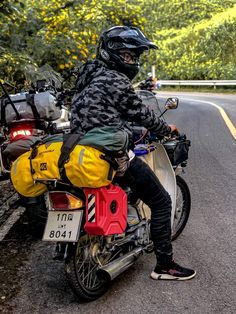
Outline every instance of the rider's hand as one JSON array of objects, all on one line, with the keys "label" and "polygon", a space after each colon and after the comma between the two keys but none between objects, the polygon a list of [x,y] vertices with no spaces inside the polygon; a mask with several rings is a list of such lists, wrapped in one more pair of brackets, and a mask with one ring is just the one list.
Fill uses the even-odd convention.
[{"label": "rider's hand", "polygon": [[177,135],[179,135],[179,131],[177,127],[175,126],[177,125],[169,125],[169,126],[171,129],[171,134],[179,136]]}]

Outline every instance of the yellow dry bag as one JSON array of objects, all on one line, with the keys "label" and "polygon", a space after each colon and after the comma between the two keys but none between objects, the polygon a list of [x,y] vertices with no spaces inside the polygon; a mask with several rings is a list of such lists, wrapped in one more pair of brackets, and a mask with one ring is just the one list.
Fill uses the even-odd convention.
[{"label": "yellow dry bag", "polygon": [[52,179],[63,180],[65,179],[77,187],[91,187],[95,188],[105,186],[110,184],[115,174],[114,168],[113,168],[104,154],[100,151],[92,147],[81,145],[75,145],[75,140],[73,146],[66,147],[62,141],[53,142],[49,140],[42,144],[42,143],[34,147],[29,151],[20,156],[13,164],[11,168],[11,180],[17,192],[26,197],[34,197],[46,192],[47,188],[45,184],[37,182],[38,179]]}]

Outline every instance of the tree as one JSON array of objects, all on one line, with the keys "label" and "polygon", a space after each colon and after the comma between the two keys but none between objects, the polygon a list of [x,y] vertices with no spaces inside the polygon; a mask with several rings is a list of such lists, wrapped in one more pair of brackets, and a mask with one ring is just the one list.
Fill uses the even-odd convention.
[{"label": "tree", "polygon": [[156,65],[158,76],[165,78],[191,79],[232,78],[235,74],[235,49],[236,0],[179,0],[116,0],[66,0],[2,0],[0,7],[0,64],[1,78],[16,84],[22,84],[27,76],[28,71],[33,71],[47,63],[60,73],[67,73],[72,69],[79,66],[89,58],[95,57],[98,38],[103,30],[114,25],[132,25],[140,27],[148,37],[160,46],[158,51],[152,51],[142,58],[143,67],[137,79],[147,75],[151,68],[152,63]]}]

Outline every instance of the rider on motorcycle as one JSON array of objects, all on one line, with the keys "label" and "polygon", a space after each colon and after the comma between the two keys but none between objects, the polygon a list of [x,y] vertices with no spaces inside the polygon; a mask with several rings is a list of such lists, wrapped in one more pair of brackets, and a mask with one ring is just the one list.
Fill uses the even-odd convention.
[{"label": "rider on motorcycle", "polygon": [[[175,125],[169,125],[158,118],[156,114],[145,106],[135,92],[132,86],[131,81],[137,74],[139,70],[139,57],[145,50],[154,49],[158,47],[153,43],[136,27],[116,26],[104,31],[101,36],[97,51],[97,56],[95,60],[86,62],[79,71],[76,87],[77,91],[72,103],[71,124],[72,133],[77,133],[83,135],[95,127],[113,126],[122,127],[130,134],[132,133],[127,122],[133,122],[159,135],[167,135],[173,132],[179,133]],[[154,249],[157,259],[157,263],[155,268],[151,274],[151,278],[156,279],[185,280],[193,278],[196,273],[194,270],[183,267],[174,262],[171,240],[171,200],[170,196],[163,187],[154,173],[140,158],[134,157],[130,163],[130,165],[124,176],[118,179],[120,183],[129,186],[134,194],[150,207],[151,211],[151,234],[154,245]]]},{"label": "rider on motorcycle", "polygon": [[152,76],[150,74],[147,79],[143,81],[139,84],[138,88],[142,90],[149,90],[147,91],[153,92],[154,91],[156,87],[156,83]]}]

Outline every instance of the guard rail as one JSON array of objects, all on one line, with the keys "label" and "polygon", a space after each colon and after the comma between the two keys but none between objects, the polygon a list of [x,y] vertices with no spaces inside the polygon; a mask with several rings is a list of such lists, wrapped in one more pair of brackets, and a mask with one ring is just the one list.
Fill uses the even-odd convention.
[{"label": "guard rail", "polygon": [[163,86],[165,85],[188,86],[215,86],[213,87],[220,86],[236,86],[236,80],[158,80],[157,83]]}]

